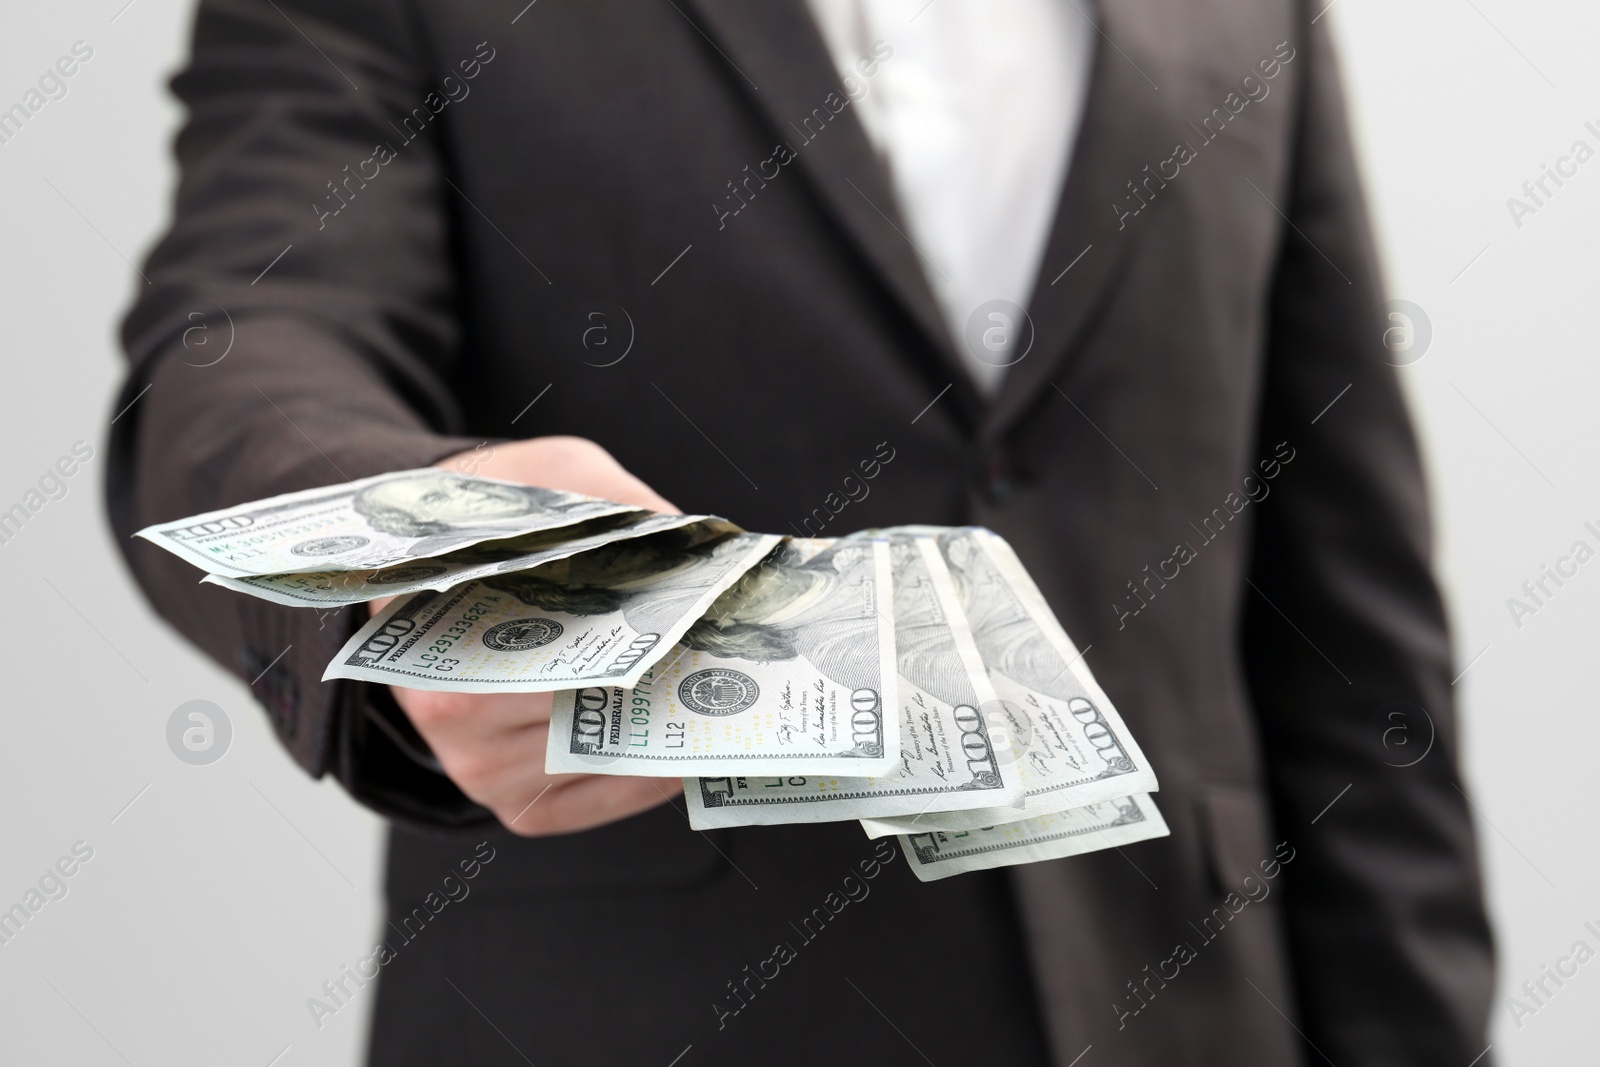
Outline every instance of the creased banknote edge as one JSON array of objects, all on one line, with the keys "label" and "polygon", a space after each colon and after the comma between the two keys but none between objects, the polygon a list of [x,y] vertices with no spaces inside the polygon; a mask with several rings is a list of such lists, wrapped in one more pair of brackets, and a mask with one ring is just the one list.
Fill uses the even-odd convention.
[{"label": "creased banknote edge", "polygon": [[[1150,793],[1158,790],[1153,767],[1107,693],[1100,685],[1077,648],[1063,628],[1012,547],[998,533],[983,527],[972,527],[981,535],[979,539],[1001,572],[1017,591],[1032,620],[1062,657],[1070,671],[1114,729],[1119,739],[1125,743],[1127,754],[1137,767],[1151,775]],[[1129,790],[1120,795],[1132,795],[1137,791]]]},{"label": "creased banknote edge", "polygon": [[[893,815],[863,816],[856,813],[842,814],[832,805],[850,805],[857,808],[877,804],[892,806],[926,800],[942,803],[952,798],[959,799],[969,794],[940,791],[930,788],[925,793],[914,796],[869,795],[855,798],[834,796],[790,797],[766,803],[751,801],[713,808],[707,807],[686,785],[685,794],[692,827],[699,830],[730,828],[749,825],[813,824],[898,817]],[[983,809],[992,808],[997,797],[989,791],[982,793]],[[725,820],[709,814],[715,811],[738,814],[736,818]],[[725,777],[729,775],[704,775],[685,779],[694,782],[700,777]],[[779,777],[775,775],[739,775],[743,777]]]},{"label": "creased banknote edge", "polygon": [[[353,496],[369,486],[409,477],[452,472],[430,467],[383,473],[340,484],[325,485],[246,502],[163,523],[146,526],[132,535],[143,539],[207,573],[215,573],[209,567],[221,565],[218,561],[187,549],[160,535],[172,530],[218,520],[246,509],[266,511],[318,500],[320,496],[334,498],[345,495]],[[554,490],[580,500],[609,506],[596,512],[570,521],[535,528],[540,531],[560,529],[589,520],[647,510],[565,490]],[[457,475],[465,480],[528,488],[527,484],[479,476]],[[456,548],[466,548],[498,537],[492,532],[490,536],[462,541]],[[368,564],[350,567],[324,566],[325,571],[373,569]],[[228,566],[235,576],[259,576],[259,572]],[[516,536],[520,534],[505,534],[500,536]],[[515,528],[509,522],[506,529]]]},{"label": "creased banknote edge", "polygon": [[[944,613],[959,657],[972,685],[980,719],[986,709],[1000,707],[1000,700],[988,673],[937,540],[932,537],[918,537],[914,540],[929,572],[936,597]],[[1015,799],[1020,800],[1025,794],[1017,764],[1001,762],[996,756],[995,762],[1000,772],[1002,786],[1009,786],[1008,794],[1015,790]],[[988,733],[988,725],[985,719],[985,736],[992,748],[993,742]]]},{"label": "creased banknote edge", "polygon": [[[692,608],[662,634],[661,645],[666,646],[666,651],[660,656],[647,662],[642,658],[639,664],[628,673],[611,679],[589,679],[580,681],[601,682],[632,690],[645,675],[667,660],[667,656],[677,649],[682,638],[695,623],[701,620],[719,597],[771,554],[785,539],[784,535],[766,534],[734,533],[733,537],[746,537],[758,539],[737,565],[729,567],[721,579],[709,586],[695,602]],[[578,688],[571,684],[563,685],[562,689]]]},{"label": "creased banknote edge", "polygon": [[[515,482],[478,475],[464,475],[434,466],[381,473],[342,483],[332,483],[279,494],[258,500],[247,501],[175,520],[147,525],[133,535],[160,544],[157,534],[166,530],[201,524],[233,514],[245,508],[270,509],[316,499],[320,493],[332,496],[357,493],[363,489],[386,481],[444,473],[455,473],[465,480],[527,488],[527,483]],[[567,490],[559,490],[574,497],[604,503],[614,502]]]},{"label": "creased banknote edge", "polygon": [[[1033,842],[1008,848],[999,846],[979,852],[951,857],[938,863],[926,864],[918,861],[909,835],[898,835],[897,839],[903,854],[916,877],[923,882],[935,881],[961,874],[1068,858],[1169,836],[1170,829],[1149,794],[1130,794],[1136,801],[1144,818],[1139,824],[1086,831],[1070,836],[1083,838],[1090,833],[1097,834],[1101,842],[1094,847],[1065,852],[1054,856],[1029,856],[1039,842]],[[1008,855],[1021,857],[1010,862],[1002,858]]]},{"label": "creased banknote edge", "polygon": [[887,542],[880,540],[872,543],[874,566],[874,613],[878,623],[879,651],[880,708],[884,734],[884,758],[890,765],[878,774],[863,776],[880,777],[897,766],[902,743],[902,726],[899,713],[899,693],[898,652],[893,613],[893,568],[891,552]]},{"label": "creased banknote edge", "polygon": [[[1025,805],[1010,818],[994,818],[984,824],[972,821],[981,816],[983,809],[932,811],[915,826],[900,821],[904,816],[862,820],[864,827],[870,822],[882,826],[878,831],[868,828],[869,838],[930,831],[960,832],[1011,821],[1018,821],[1058,814],[1072,809],[1158,791],[1155,776],[1146,769],[1127,775],[1053,790],[1043,798],[1031,793],[1025,795]],[[1012,814],[1010,810],[996,807],[992,815]],[[939,820],[942,815],[957,816],[946,823]]]},{"label": "creased banknote edge", "polygon": [[[530,529],[518,529],[508,520],[504,529],[508,532],[492,531],[482,537],[469,537],[452,544],[452,551],[472,548],[485,542],[522,536],[529,533],[541,533],[562,530],[593,520],[640,512],[636,507],[601,501],[609,506],[589,514],[580,516],[562,516],[562,520]],[[411,560],[402,558],[375,566],[370,563],[344,566],[331,565],[321,568],[326,572],[354,572],[377,569],[406,564]],[[169,549],[174,554],[209,574],[217,573],[207,569],[205,565],[186,552]],[[270,572],[262,573],[239,570],[233,577],[269,577],[275,574],[298,572]],[[215,565],[217,561],[205,560]]]},{"label": "creased banknote edge", "polygon": [[[566,545],[552,546],[540,562],[514,571],[484,569],[474,575],[472,567],[434,579],[376,590],[369,594],[349,599],[321,599],[302,597],[273,588],[252,584],[250,578],[263,581],[315,574],[355,573],[365,569],[380,570],[387,568],[324,569],[315,571],[249,574],[238,577],[205,572],[201,584],[213,584],[270,602],[287,606],[320,609],[348,607],[387,597],[399,597],[427,591],[445,592],[471,581],[529,570],[617,543],[678,529],[696,522],[727,521],[711,515],[671,516],[673,521],[636,533],[624,527],[616,538],[568,550]],[[439,565],[442,557],[417,557],[392,566]]]},{"label": "creased banknote edge", "polygon": [[[756,766],[757,770],[741,770],[736,766],[716,766],[679,761],[669,762],[666,758],[585,756],[549,744],[546,751],[545,770],[549,774],[602,773],[613,776],[692,780],[700,778],[743,777],[784,777],[796,772],[796,766],[774,771],[770,764]],[[839,762],[840,757],[830,757],[820,760],[813,758],[797,759],[808,775],[836,777],[865,777],[860,773],[864,759],[854,760],[848,765]],[[845,768],[850,774],[842,770],[811,770],[823,766]],[[887,767],[893,769],[895,757],[887,757]],[[551,726],[553,736],[556,730],[556,722],[553,716]],[[660,767],[659,772],[648,768]]]},{"label": "creased banknote edge", "polygon": [[[378,671],[368,667],[350,666],[344,662],[350,653],[382,630],[389,620],[420,596],[448,596],[457,586],[444,591],[426,590],[397,599],[371,618],[344,644],[325,670],[322,680],[343,679],[404,686],[405,674]],[[667,657],[665,652],[661,657],[635,668],[630,682],[628,674],[600,678],[567,678],[542,682],[526,679],[496,681],[456,678],[448,689],[431,689],[427,691],[470,693],[553,693],[596,684],[632,688],[645,673]],[[749,551],[700,597],[674,625],[663,632],[660,644],[670,653],[684,633],[699,619],[710,604],[783,539],[783,535],[735,533],[733,537],[754,539]]]}]

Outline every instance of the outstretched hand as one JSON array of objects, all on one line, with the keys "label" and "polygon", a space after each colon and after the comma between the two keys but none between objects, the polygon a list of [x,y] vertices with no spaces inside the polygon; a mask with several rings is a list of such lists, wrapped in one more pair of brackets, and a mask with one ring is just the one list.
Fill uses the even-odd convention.
[{"label": "outstretched hand", "polygon": [[[653,779],[578,774],[548,775],[544,770],[553,698],[551,694],[477,694],[421,691],[391,686],[394,697],[454,781],[468,797],[492,811],[511,832],[528,836],[573,832],[603,825],[642,812],[667,800],[672,792]],[[681,513],[678,509],[621,466],[603,447],[586,439],[562,435],[482,447],[447,458],[435,466],[467,474],[580,493],[660,512]],[[371,604],[376,613],[388,600]]]}]

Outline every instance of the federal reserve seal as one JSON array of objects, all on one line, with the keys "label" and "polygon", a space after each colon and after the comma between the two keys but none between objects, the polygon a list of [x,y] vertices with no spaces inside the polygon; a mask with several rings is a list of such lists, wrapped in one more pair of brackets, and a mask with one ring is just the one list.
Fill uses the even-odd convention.
[{"label": "federal reserve seal", "polygon": [[726,716],[740,713],[753,706],[759,696],[759,687],[751,677],[738,671],[724,668],[714,668],[695,672],[684,679],[678,687],[679,701],[690,710],[707,716]]},{"label": "federal reserve seal", "polygon": [[295,555],[306,557],[325,557],[339,555],[367,545],[370,539],[360,536],[335,536],[302,541],[292,546],[290,550]]},{"label": "federal reserve seal", "polygon": [[563,634],[563,626],[555,620],[542,618],[525,618],[497,624],[483,634],[482,645],[496,651],[524,651],[546,645]]}]

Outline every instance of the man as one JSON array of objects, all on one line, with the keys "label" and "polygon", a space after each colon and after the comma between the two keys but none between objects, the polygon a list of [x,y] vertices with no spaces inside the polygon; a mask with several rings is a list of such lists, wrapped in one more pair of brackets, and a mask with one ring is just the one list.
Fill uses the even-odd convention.
[{"label": "man", "polygon": [[[1097,9],[1038,0],[700,0],[516,4],[485,0],[202,0],[191,65],[173,82],[189,109],[176,217],[124,332],[133,367],[113,441],[111,511],[118,531],[279,492],[430,464],[657,509],[723,514],[754,530],[824,533],[903,523],[984,524],[1011,542],[1156,767],[1170,838],[1091,856],[918,884],[897,855],[848,824],[691,833],[674,790],[645,779],[544,775],[548,698],[404,692],[317,681],[351,627],[196,584],[181,562],[122,537],[148,596],[181,631],[253,684],[294,757],[393,819],[387,892],[392,917],[408,917],[481,836],[495,847],[470,897],[384,957],[373,1030],[373,1063],[648,1063],[1467,1064],[1482,1052],[1492,964],[1468,809],[1458,789],[1449,659],[1414,443],[1381,339],[1380,293],[1325,22],[1301,0],[1104,0]],[[1398,700],[1437,737],[1429,758],[1387,767],[1375,709]],[[195,309],[238,323],[231,355],[202,369],[176,358]],[[868,494],[838,491],[887,442]]]}]

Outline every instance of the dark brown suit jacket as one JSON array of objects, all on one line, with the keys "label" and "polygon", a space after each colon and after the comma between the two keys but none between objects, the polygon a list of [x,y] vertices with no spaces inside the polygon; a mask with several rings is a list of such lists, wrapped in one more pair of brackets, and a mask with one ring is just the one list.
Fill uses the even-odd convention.
[{"label": "dark brown suit jacket", "polygon": [[[1104,0],[1087,114],[1030,310],[1034,342],[991,404],[965,378],[885,179],[801,0],[276,0],[203,0],[190,65],[173,83],[188,108],[176,218],[126,325],[131,411],[113,427],[110,509],[136,575],[164,616],[254,688],[294,758],[395,820],[374,1051],[377,1063],[585,1063],[1047,1062],[1057,1064],[1467,1064],[1483,1049],[1492,960],[1469,816],[1458,782],[1450,662],[1415,446],[1382,339],[1381,296],[1325,22],[1298,0]],[[754,530],[834,533],[892,523],[987,524],[1013,543],[1156,766],[1170,838],[1079,858],[920,886],[849,825],[693,834],[673,806],[590,834],[512,840],[429,766],[385,695],[318,679],[355,617],[282,608],[197,583],[189,567],[125,536],[141,525],[288,490],[417,465],[496,439],[556,433],[587,435],[682,508],[724,514]],[[494,851],[464,899],[433,911],[442,878],[487,835]],[[885,447],[894,455],[848,504],[845,479]],[[1397,756],[1397,721],[1417,743]]]}]

